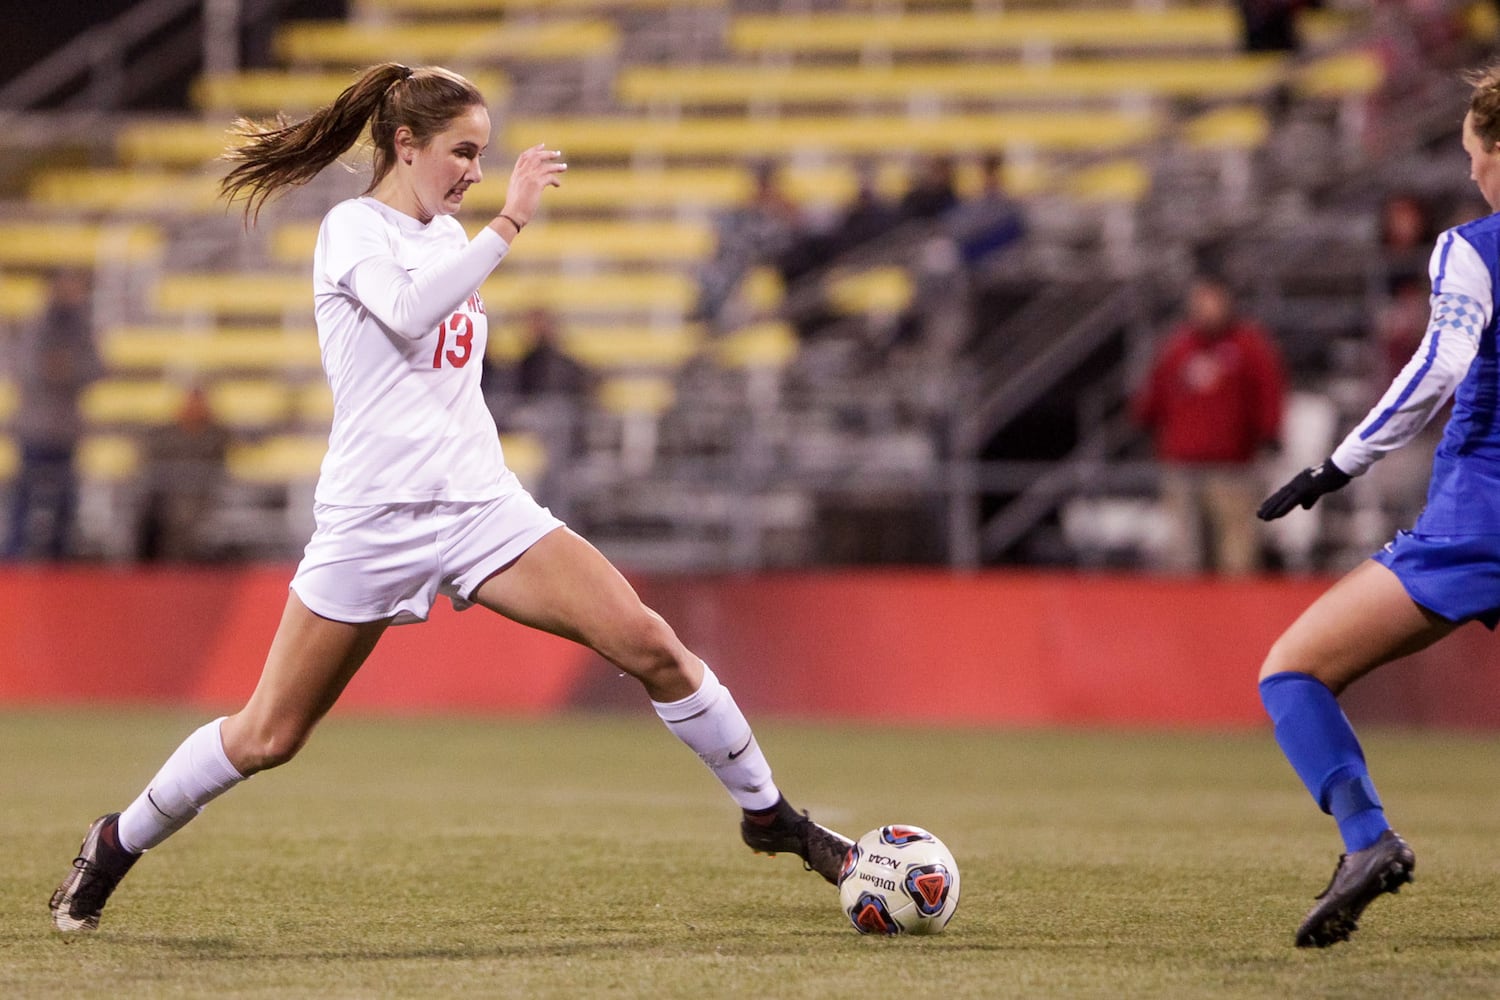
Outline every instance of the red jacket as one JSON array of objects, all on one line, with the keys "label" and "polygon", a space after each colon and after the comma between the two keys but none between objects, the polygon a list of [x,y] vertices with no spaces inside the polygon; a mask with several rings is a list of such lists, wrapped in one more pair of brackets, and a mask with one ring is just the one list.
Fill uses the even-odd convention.
[{"label": "red jacket", "polygon": [[1252,460],[1262,446],[1278,442],[1284,402],[1284,373],[1278,350],[1266,332],[1254,323],[1237,319],[1224,335],[1215,339],[1186,324],[1175,329],[1168,338],[1133,406],[1136,420],[1154,432],[1157,456],[1165,461],[1185,463],[1243,463]]}]

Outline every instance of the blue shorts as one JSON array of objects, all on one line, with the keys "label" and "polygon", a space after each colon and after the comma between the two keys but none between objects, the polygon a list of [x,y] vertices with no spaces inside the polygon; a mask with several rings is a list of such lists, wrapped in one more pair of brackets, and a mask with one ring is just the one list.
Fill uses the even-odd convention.
[{"label": "blue shorts", "polygon": [[1411,598],[1420,606],[1451,622],[1479,621],[1492,631],[1500,624],[1500,535],[1429,535],[1402,531],[1373,558],[1394,572]]}]

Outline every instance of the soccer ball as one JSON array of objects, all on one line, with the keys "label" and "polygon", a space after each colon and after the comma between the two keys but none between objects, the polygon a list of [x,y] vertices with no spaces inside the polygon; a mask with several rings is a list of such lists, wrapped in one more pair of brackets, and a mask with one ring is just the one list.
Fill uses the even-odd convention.
[{"label": "soccer ball", "polygon": [[842,909],[861,934],[932,934],[943,930],[957,908],[960,890],[959,869],[950,851],[938,838],[922,828],[906,825],[888,825],[866,833],[848,850],[838,879]]}]

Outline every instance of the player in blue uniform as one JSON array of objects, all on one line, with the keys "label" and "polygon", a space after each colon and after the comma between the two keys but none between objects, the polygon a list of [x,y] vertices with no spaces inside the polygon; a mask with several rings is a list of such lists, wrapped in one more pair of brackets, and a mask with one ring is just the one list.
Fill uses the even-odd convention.
[{"label": "player in blue uniform", "polygon": [[[1381,400],[1324,462],[1305,470],[1265,501],[1258,513],[1264,521],[1277,518],[1347,484],[1385,454],[1410,440],[1451,397],[1454,409],[1436,453],[1426,507],[1414,525],[1320,596],[1274,643],[1260,672],[1260,692],[1280,747],[1321,808],[1334,817],[1346,846],[1330,883],[1296,932],[1297,946],[1322,948],[1348,938],[1369,902],[1411,880],[1416,857],[1410,846],[1389,826],[1358,741],[1335,699],[1348,685],[1383,664],[1425,648],[1473,619],[1493,630],[1500,621],[1500,353],[1496,340],[1500,267],[1500,213],[1442,232],[1431,256],[1431,317],[1422,343]],[[1500,72],[1499,64],[1470,76],[1473,87],[1461,134],[1474,182],[1492,211],[1500,211]]]}]

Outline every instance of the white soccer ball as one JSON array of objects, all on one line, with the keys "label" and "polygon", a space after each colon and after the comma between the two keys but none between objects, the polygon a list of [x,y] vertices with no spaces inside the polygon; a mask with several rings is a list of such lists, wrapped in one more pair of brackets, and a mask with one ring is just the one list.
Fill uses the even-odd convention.
[{"label": "white soccer ball", "polygon": [[838,877],[842,909],[861,934],[931,934],[943,931],[958,906],[960,890],[959,869],[950,851],[938,838],[922,828],[906,825],[889,825],[867,832],[850,848]]}]

